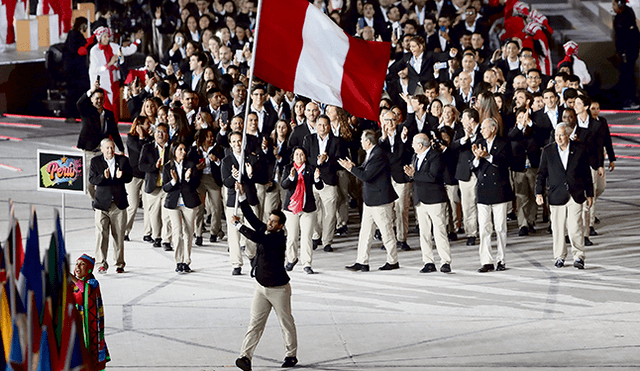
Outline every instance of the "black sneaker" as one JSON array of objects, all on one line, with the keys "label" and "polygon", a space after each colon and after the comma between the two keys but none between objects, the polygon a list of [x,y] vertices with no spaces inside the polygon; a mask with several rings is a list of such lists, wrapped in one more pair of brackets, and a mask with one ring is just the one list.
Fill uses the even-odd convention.
[{"label": "black sneaker", "polygon": [[184,271],[183,268],[183,263],[177,263],[177,265],[175,271],[175,272],[180,273]]},{"label": "black sneaker", "polygon": [[374,239],[379,241],[383,239],[382,238],[381,233],[379,229],[376,229],[375,233],[374,234]]},{"label": "black sneaker", "polygon": [[582,259],[578,259],[574,261],[573,266],[577,268],[578,269],[584,269],[584,261]]},{"label": "black sneaker", "polygon": [[336,230],[336,235],[339,236],[344,236],[348,235],[348,228],[346,225],[341,227],[337,229]]},{"label": "black sneaker", "polygon": [[443,273],[450,273],[451,271],[451,269],[450,264],[446,263],[440,267],[440,271]]},{"label": "black sneaker", "polygon": [[217,241],[218,238],[217,235],[211,235],[209,241],[212,243],[218,242]]},{"label": "black sneaker", "polygon": [[154,240],[151,235],[147,235],[143,236],[143,241],[146,242],[153,243],[154,241]]},{"label": "black sneaker", "polygon": [[564,267],[564,260],[560,258],[558,258],[555,263],[555,267],[557,268],[561,268]]},{"label": "black sneaker", "polygon": [[161,238],[157,238],[157,240],[156,238],[154,242],[153,240],[153,246],[154,248],[158,248],[162,247],[161,240]]},{"label": "black sneaker", "polygon": [[468,237],[467,240],[466,245],[468,246],[472,246],[476,244],[476,237]]},{"label": "black sneaker", "polygon": [[124,237],[124,241],[130,241],[130,239],[129,235],[125,235]]},{"label": "black sneaker", "polygon": [[183,272],[188,273],[192,272],[192,271],[189,266],[188,264],[184,263],[182,263],[183,271]]},{"label": "black sneaker", "polygon": [[163,249],[164,247],[164,251],[173,251],[171,244],[167,242],[163,242],[165,243],[162,243]]},{"label": "black sneaker", "polygon": [[598,234],[595,230],[593,226],[592,226],[590,227],[589,228],[589,236],[597,236]]},{"label": "black sneaker", "polygon": [[315,249],[316,251],[317,247],[322,245],[322,240],[320,239],[313,239],[312,242],[312,247],[314,251]]},{"label": "black sneaker", "polygon": [[425,273],[436,272],[437,270],[435,264],[431,263],[426,263],[422,269],[421,268],[420,273]]},{"label": "black sneaker", "polygon": [[285,357],[284,362],[281,367],[283,368],[287,368],[294,367],[298,362],[297,358],[295,357]]},{"label": "black sneaker", "polygon": [[324,246],[323,250],[326,252],[332,252],[333,250],[333,249],[331,245],[328,245]]},{"label": "black sneaker", "polygon": [[195,245],[200,246],[204,245],[203,244],[203,241],[202,236],[197,236],[195,239]]},{"label": "black sneaker", "polygon": [[232,272],[232,275],[241,275],[242,268],[240,267],[235,267]]}]

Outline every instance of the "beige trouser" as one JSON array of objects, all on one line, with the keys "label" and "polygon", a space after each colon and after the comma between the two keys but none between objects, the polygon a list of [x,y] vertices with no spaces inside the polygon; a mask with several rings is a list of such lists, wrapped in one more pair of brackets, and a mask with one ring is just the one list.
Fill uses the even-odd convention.
[{"label": "beige trouser", "polygon": [[268,186],[260,184],[255,184],[258,199],[259,203],[258,207],[258,211],[256,214],[263,222],[267,222],[270,214],[274,209],[279,209],[280,201],[280,196],[277,186],[272,191],[268,192],[267,190]]},{"label": "beige trouser", "polygon": [[467,237],[478,237],[478,212],[476,192],[477,177],[473,172],[469,181],[459,181],[459,187],[461,195],[462,211],[463,215],[464,229]]},{"label": "beige trouser", "polygon": [[[142,196],[143,202],[143,206],[146,201],[144,199],[145,192],[141,191],[144,185],[144,179],[133,177],[131,182],[125,184],[125,188],[127,193],[127,197],[129,205],[127,209],[127,220],[125,226],[125,230],[124,234],[129,235],[132,229],[136,214],[138,209],[140,199]],[[147,218],[145,214],[144,223],[144,230],[146,230],[147,224]]]},{"label": "beige trouser", "polygon": [[582,224],[583,226],[582,212],[583,204],[577,204],[572,198],[564,205],[550,205],[551,217],[551,224],[553,239],[553,248],[554,260],[561,259],[565,259],[567,255],[565,236],[567,231],[571,244],[571,250],[574,260],[581,259],[585,260],[585,251]]},{"label": "beige trouser", "polygon": [[96,236],[96,240],[95,265],[96,269],[101,266],[108,268],[107,258],[109,242],[109,231],[113,238],[113,244],[115,265],[120,268],[124,268],[126,264],[124,260],[124,231],[126,220],[126,209],[121,210],[112,202],[107,212],[96,209],[94,214],[95,218]]},{"label": "beige trouser", "polygon": [[459,185],[449,185],[445,184],[445,187],[447,194],[448,201],[446,210],[447,230],[448,232],[457,233],[460,227],[461,221],[461,208],[460,197],[458,193],[459,189]]},{"label": "beige trouser", "polygon": [[160,187],[156,187],[152,193],[148,193],[146,194],[143,206],[144,206],[145,218],[148,218],[150,227],[149,231],[144,230],[145,235],[150,235],[155,239],[161,238],[164,242],[171,243],[171,222],[168,214],[163,206],[166,197],[166,193]]},{"label": "beige trouser", "polygon": [[399,197],[393,202],[394,219],[396,230],[396,239],[400,242],[406,242],[409,225],[409,212],[411,193],[412,183],[396,183],[392,178],[392,186]]},{"label": "beige trouser", "polygon": [[274,309],[279,320],[285,346],[285,357],[295,357],[297,354],[297,337],[295,323],[291,311],[291,288],[289,283],[283,286],[265,287],[256,282],[254,295],[251,308],[251,317],[247,332],[243,341],[240,357],[247,357],[251,360],[255,350],[262,335],[272,308]]},{"label": "beige trouser", "polygon": [[292,263],[298,258],[298,245],[300,245],[300,261],[303,267],[311,267],[312,263],[313,247],[312,241],[313,225],[315,220],[316,212],[306,213],[308,212],[301,212],[296,215],[287,210],[283,210],[285,214],[286,218],[285,228],[287,233],[286,252],[287,262]]},{"label": "beige trouser", "polygon": [[[431,242],[432,236],[435,240],[437,250],[440,257],[440,265],[451,263],[451,257],[450,244],[448,240],[446,228],[446,202],[434,204],[425,204],[421,202],[415,207],[420,231],[420,246],[422,253],[422,259],[424,263],[434,263],[433,247]],[[433,226],[433,236],[431,231]]]},{"label": "beige trouser", "polygon": [[348,223],[349,199],[349,195],[350,173],[343,169],[337,171],[338,179],[338,192],[336,228],[346,227]]},{"label": "beige trouser", "polygon": [[[595,201],[595,197],[591,207],[587,207],[587,202],[583,202],[582,207],[583,215],[582,219],[583,221],[582,226],[583,224],[583,235],[589,237],[590,228],[588,227],[592,226],[592,223],[595,219],[595,207],[594,209]],[[594,191],[594,196],[597,185],[599,176],[597,173],[597,170],[590,168],[592,180]]]},{"label": "beige trouser", "polygon": [[[505,255],[507,231],[507,221],[506,219],[507,211],[510,202],[504,202],[504,203],[488,205],[486,204],[478,204],[478,215],[480,239],[479,253],[480,259],[482,265],[494,263],[491,246],[491,238],[495,222],[495,229],[497,240],[497,253],[495,262],[500,262],[505,263]],[[493,217],[493,222],[492,224],[492,215]]]},{"label": "beige trouser", "polygon": [[197,188],[197,192],[203,202],[197,209],[195,220],[195,232],[197,236],[201,237],[204,231],[204,216],[205,208],[209,211],[211,218],[210,235],[217,235],[221,229],[222,207],[221,187],[216,184],[212,174],[203,174],[199,187]]},{"label": "beige trouser", "polygon": [[368,206],[363,203],[363,211],[362,215],[361,228],[359,236],[356,262],[365,265],[369,265],[369,257],[376,224],[381,233],[383,242],[386,249],[387,255],[387,263],[394,264],[398,262],[397,255],[396,239],[393,232],[392,223],[393,203],[377,206]]},{"label": "beige trouser", "polygon": [[321,190],[317,190],[314,185],[313,191],[316,202],[317,210],[317,215],[314,222],[314,228],[313,239],[322,239],[322,246],[331,245],[335,234],[336,224],[337,219],[336,215],[338,196],[338,186],[333,186],[325,184]]},{"label": "beige trouser", "polygon": [[84,161],[85,167],[84,171],[85,183],[87,187],[86,192],[90,197],[94,201],[95,193],[95,185],[91,184],[89,180],[89,176],[91,161],[93,158],[102,154],[100,150],[94,151],[83,150],[85,158]]},{"label": "beige trouser", "polygon": [[190,258],[193,239],[194,221],[196,212],[195,208],[189,208],[185,206],[179,206],[175,209],[163,208],[170,218],[172,227],[172,239],[175,251],[175,262],[190,264],[192,259]]},{"label": "beige trouser", "polygon": [[523,172],[513,172],[514,187],[517,203],[517,218],[519,227],[527,227],[531,225],[535,222],[537,211],[537,204],[535,201],[535,193],[536,179],[538,168],[528,168]]},{"label": "beige trouser", "polygon": [[[227,225],[227,238],[231,263],[234,268],[242,267],[243,263],[241,244],[241,239],[245,244],[245,253],[249,259],[254,257],[256,253],[256,244],[252,241],[245,238],[233,224],[232,217],[234,214],[240,217],[241,222],[244,222],[242,211],[239,206],[237,210],[237,214],[235,214],[235,209],[232,207],[227,207],[225,213]],[[250,206],[257,216],[258,206]],[[251,228],[248,224],[247,226]]]},{"label": "beige trouser", "polygon": [[590,215],[589,226],[594,226],[596,214],[596,210],[595,207],[596,201],[601,195],[604,191],[606,187],[606,170],[603,176],[598,175],[597,171],[592,170],[592,179],[594,187],[594,197],[592,205],[589,213]]}]

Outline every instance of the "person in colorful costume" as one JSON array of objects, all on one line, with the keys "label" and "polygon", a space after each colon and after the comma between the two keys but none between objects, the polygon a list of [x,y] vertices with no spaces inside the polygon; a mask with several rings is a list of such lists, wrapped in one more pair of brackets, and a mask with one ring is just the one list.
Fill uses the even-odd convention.
[{"label": "person in colorful costume", "polygon": [[84,254],[77,259],[72,279],[75,284],[73,291],[76,306],[82,320],[83,328],[83,338],[90,357],[89,362],[89,370],[94,371],[104,370],[110,358],[104,335],[104,315],[102,298],[99,285],[92,272],[96,261],[90,256]]}]

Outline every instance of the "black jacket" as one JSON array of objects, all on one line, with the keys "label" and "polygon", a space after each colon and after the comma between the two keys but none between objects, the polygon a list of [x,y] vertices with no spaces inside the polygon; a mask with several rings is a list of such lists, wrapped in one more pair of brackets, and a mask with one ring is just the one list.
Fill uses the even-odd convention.
[{"label": "black jacket", "polygon": [[119,151],[124,152],[124,145],[117,127],[113,112],[104,109],[104,121],[107,129],[103,132],[101,128],[100,115],[97,110],[93,105],[89,97],[84,93],[77,102],[77,107],[81,117],[82,126],[77,143],[77,148],[90,151],[94,151],[99,149],[101,141],[106,138],[112,138]]},{"label": "black jacket", "polygon": [[[171,170],[176,170],[176,166],[174,161],[169,161],[163,168],[163,189],[167,194],[164,205],[168,209],[177,209],[179,199],[181,195],[185,206],[192,209],[200,205],[201,202],[196,190],[200,182],[200,175],[195,166],[195,163],[190,160],[185,158],[183,161],[182,171],[176,184],[172,184]],[[188,180],[184,177],[188,169],[191,169],[191,174]]]},{"label": "black jacket", "polygon": [[140,155],[143,145],[150,142],[149,138],[140,139],[137,135],[127,134],[126,144],[129,157],[129,161],[133,172],[133,176],[137,178],[145,178],[145,172],[139,169],[139,161]]},{"label": "black jacket", "polygon": [[132,170],[127,157],[115,154],[116,164],[115,169],[124,172],[120,178],[116,178],[114,174],[110,174],[109,179],[105,178],[104,173],[108,166],[106,161],[103,155],[97,156],[91,160],[89,178],[90,183],[95,185],[95,197],[92,204],[93,208],[105,211],[109,209],[111,202],[115,203],[119,210],[124,210],[129,206],[127,198],[127,194],[125,188],[125,183],[129,183],[132,179]]},{"label": "black jacket", "polygon": [[547,193],[550,205],[563,205],[567,203],[571,196],[577,204],[583,203],[587,197],[593,197],[594,192],[591,175],[588,164],[586,150],[583,144],[571,141],[569,145],[569,156],[567,164],[567,169],[565,170],[562,164],[556,143],[551,143],[544,147],[538,172],[536,184],[536,194],[543,194],[545,187],[549,188]]},{"label": "black jacket", "polygon": [[[507,202],[512,200],[514,196],[510,182],[510,177],[509,170],[512,158],[512,153],[510,144],[506,139],[496,136],[494,140],[491,148],[487,148],[488,153],[493,156],[492,163],[483,158],[480,159],[477,167],[473,167],[473,160],[471,163],[472,170],[474,170],[478,179],[477,184],[477,199],[478,203],[492,205]],[[484,138],[476,142],[486,148],[487,142]]]},{"label": "black jacket", "polygon": [[[443,179],[444,167],[441,153],[431,147],[423,161],[416,170],[413,177],[413,192],[414,206],[421,202],[424,204],[435,204],[448,201]],[[417,155],[414,155],[412,161],[415,167],[417,165]]]},{"label": "black jacket", "polygon": [[[313,192],[313,185],[319,190],[325,187],[321,179],[316,183],[314,180],[315,167],[314,167],[307,163],[303,172],[304,183],[305,187],[305,200],[303,208],[303,211],[309,213],[316,210],[316,201]],[[284,168],[285,174],[283,172],[281,184],[282,188],[286,190],[286,195],[284,200],[283,209],[289,211],[290,200],[296,189],[298,180],[297,175],[293,181],[290,178],[290,174],[293,164],[289,164]]]},{"label": "black jacket", "polygon": [[[145,173],[144,179],[145,177],[144,191],[149,194],[153,192],[157,185],[158,179],[161,175],[161,170],[155,167],[160,156],[158,150],[157,150],[155,141],[143,144],[140,154],[138,165],[139,169]],[[165,164],[169,162],[170,147],[167,145],[164,152],[164,158],[163,163]]]},{"label": "black jacket", "polygon": [[321,178],[324,183],[328,185],[334,186],[338,184],[338,180],[337,171],[341,168],[338,163],[337,160],[344,157],[341,144],[340,139],[335,137],[331,131],[327,135],[329,136],[326,151],[328,159],[319,166],[317,164],[317,158],[320,154],[319,150],[318,135],[317,133],[308,135],[304,138],[302,146],[305,152],[309,162],[320,169]]},{"label": "black jacket", "polygon": [[353,175],[362,181],[363,185],[363,201],[368,206],[379,206],[388,204],[396,200],[398,197],[391,184],[390,167],[386,156],[383,150],[377,144],[371,151],[370,158],[358,167],[355,166],[350,170]]}]

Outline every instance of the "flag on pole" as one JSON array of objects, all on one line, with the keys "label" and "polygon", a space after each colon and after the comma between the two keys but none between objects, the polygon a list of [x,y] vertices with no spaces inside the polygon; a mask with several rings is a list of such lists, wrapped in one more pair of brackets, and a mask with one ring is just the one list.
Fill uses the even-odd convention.
[{"label": "flag on pole", "polygon": [[52,366],[50,354],[48,329],[47,326],[42,326],[42,333],[39,350],[37,367],[37,371],[52,371]]},{"label": "flag on pole", "polygon": [[371,42],[349,36],[327,16],[306,0],[263,0],[260,18],[260,28],[256,39],[255,75],[280,88],[315,99],[324,103],[342,107],[355,116],[378,121],[379,107],[390,54],[390,44],[386,42]]},{"label": "flag on pole", "polygon": [[[7,289],[7,285],[5,283],[0,290],[0,333],[2,345],[4,349],[4,360],[8,361],[9,352],[11,344],[12,330],[12,319],[9,302]],[[4,370],[4,368],[0,368],[0,370]]]},{"label": "flag on pole", "polygon": [[44,292],[42,263],[40,261],[39,243],[38,236],[37,218],[34,210],[32,208],[32,215],[28,232],[24,259],[19,278],[16,283],[20,296],[23,301],[23,306],[27,308],[27,290],[33,291],[37,312],[38,319],[42,311],[43,299]]}]

